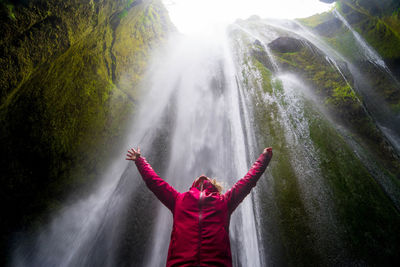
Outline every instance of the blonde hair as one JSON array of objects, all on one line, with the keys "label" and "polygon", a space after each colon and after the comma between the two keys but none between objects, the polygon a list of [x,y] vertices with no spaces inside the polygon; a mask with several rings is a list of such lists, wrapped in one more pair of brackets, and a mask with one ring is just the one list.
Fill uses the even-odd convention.
[{"label": "blonde hair", "polygon": [[216,187],[219,193],[221,193],[223,189],[223,186],[215,179],[209,179],[212,184]]}]

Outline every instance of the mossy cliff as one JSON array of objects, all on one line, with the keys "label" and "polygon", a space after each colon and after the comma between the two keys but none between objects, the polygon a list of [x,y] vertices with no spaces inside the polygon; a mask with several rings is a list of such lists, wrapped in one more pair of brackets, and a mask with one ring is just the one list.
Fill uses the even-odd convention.
[{"label": "mossy cliff", "polygon": [[367,1],[363,0],[343,0],[338,2],[338,9],[348,21],[387,62],[394,63],[398,63],[400,59],[400,50],[399,46],[400,42],[400,2],[393,0],[372,0]]},{"label": "mossy cliff", "polygon": [[[400,55],[400,50],[399,46],[400,38],[400,3],[395,0],[338,0],[336,4],[336,8],[345,18],[354,29],[365,38],[368,43],[383,57],[385,61],[392,63],[398,62]],[[318,14],[308,18],[299,20],[313,28],[323,35],[332,37],[340,32],[341,23],[336,20],[330,11],[326,13]],[[345,44],[342,44],[342,48],[345,50]],[[346,37],[343,37],[342,41],[346,41]]]},{"label": "mossy cliff", "polygon": [[[354,84],[350,73],[341,71],[328,61],[320,50],[312,44],[306,41],[302,41],[291,37],[281,37],[268,44],[274,54],[280,66],[282,71],[287,71],[295,73],[303,78],[303,80],[313,88],[315,92],[320,98],[321,104],[328,109],[335,118],[338,123],[342,123],[350,128],[362,138],[373,150],[378,152],[380,157],[386,159],[381,162],[396,175],[400,175],[399,171],[400,165],[396,156],[390,145],[386,141],[365,109],[361,97],[353,90]],[[346,69],[346,65],[342,64],[342,69]]]},{"label": "mossy cliff", "polygon": [[[314,44],[293,32],[291,27],[286,33],[284,26],[278,27],[266,20],[250,20],[236,22],[241,26],[231,31],[231,38],[238,53],[237,60],[241,73],[239,80],[250,96],[258,147],[274,146],[274,156],[268,169],[268,179],[264,180],[257,186],[261,217],[260,229],[264,246],[268,249],[270,265],[285,266],[376,266],[391,265],[399,260],[400,238],[400,193],[400,163],[398,155],[381,131],[365,106],[365,99],[355,91],[355,79],[346,62],[337,59],[336,64]],[[330,13],[307,19],[317,25],[334,18]],[[338,30],[332,24],[329,33],[326,29],[321,32],[332,34]],[[249,36],[246,31],[251,31],[253,35]],[[364,76],[374,79],[369,74]]]},{"label": "mossy cliff", "polygon": [[83,188],[102,171],[102,164],[114,152],[118,150],[118,142],[128,117],[133,112],[138,95],[138,85],[148,62],[150,50],[163,40],[173,28],[166,11],[159,0],[127,0],[39,1],[1,1],[0,31],[2,38],[0,45],[1,59],[0,123],[1,175],[1,201],[4,214],[1,225],[3,242],[7,237],[9,232],[24,227],[29,228],[46,211],[57,209],[59,203],[72,189]]},{"label": "mossy cliff", "polygon": [[[393,0],[386,0],[382,1],[374,0],[369,1],[363,0],[341,0],[336,2],[336,9],[356,32],[380,55],[394,75],[398,80],[400,77],[400,2]],[[388,76],[386,72],[377,70],[374,66],[365,61],[362,55],[363,51],[356,43],[352,32],[335,16],[333,12],[325,12],[327,13],[318,14],[305,19],[300,19],[299,21],[312,29],[344,56],[357,64],[370,79],[371,86],[376,88],[376,92],[391,104],[392,109],[398,112],[400,108],[400,93],[396,85],[392,81],[392,77]]]}]

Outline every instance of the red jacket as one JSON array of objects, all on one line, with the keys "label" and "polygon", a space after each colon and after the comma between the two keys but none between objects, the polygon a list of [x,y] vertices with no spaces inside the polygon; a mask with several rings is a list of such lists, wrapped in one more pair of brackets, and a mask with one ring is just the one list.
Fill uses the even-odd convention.
[{"label": "red jacket", "polygon": [[270,160],[267,155],[261,154],[248,173],[229,190],[224,194],[219,194],[217,189],[207,180],[204,181],[202,192],[199,186],[195,181],[189,191],[180,193],[158,176],[147,161],[143,157],[139,157],[135,162],[138,169],[143,179],[148,187],[166,207],[170,209],[173,215],[173,225],[166,266],[232,266],[231,251],[229,237],[229,226],[231,214],[249,193],[265,170]]}]

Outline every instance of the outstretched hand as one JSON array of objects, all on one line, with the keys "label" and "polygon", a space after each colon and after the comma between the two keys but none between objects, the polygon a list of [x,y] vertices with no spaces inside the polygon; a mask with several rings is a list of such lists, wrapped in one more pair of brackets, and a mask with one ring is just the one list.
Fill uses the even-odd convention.
[{"label": "outstretched hand", "polygon": [[265,148],[263,151],[263,155],[264,154],[268,156],[268,158],[272,158],[272,153],[273,155],[272,151],[272,147],[267,147],[269,148]]},{"label": "outstretched hand", "polygon": [[128,151],[128,155],[127,153],[126,157],[127,155],[126,160],[130,160],[135,161],[141,156],[140,149],[138,146],[137,151],[136,150],[132,148],[129,150]]}]

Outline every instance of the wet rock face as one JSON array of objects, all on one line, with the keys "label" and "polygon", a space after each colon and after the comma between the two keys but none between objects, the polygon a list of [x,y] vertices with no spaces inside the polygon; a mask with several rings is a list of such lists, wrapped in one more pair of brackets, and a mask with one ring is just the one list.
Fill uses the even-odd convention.
[{"label": "wet rock face", "polygon": [[0,152],[0,182],[2,186],[2,197],[7,200],[0,207],[5,213],[4,220],[0,220],[0,266],[6,258],[3,254],[8,234],[20,227],[29,227],[52,207],[59,205],[59,201],[70,191],[94,180],[101,171],[103,161],[117,149],[119,136],[124,132],[124,123],[134,109],[137,96],[137,87],[145,71],[151,50],[164,39],[172,27],[165,9],[159,0],[29,0],[0,2],[0,112]]},{"label": "wet rock face", "polygon": [[271,62],[270,58],[263,47],[260,41],[258,40],[257,40],[253,43],[253,47],[251,51],[252,56],[255,58],[262,64],[267,68],[272,71],[274,70],[273,64]]},{"label": "wet rock face", "polygon": [[320,35],[327,37],[330,37],[334,35],[340,28],[343,24],[339,19],[335,18],[332,19],[322,23],[315,27],[316,32]]},{"label": "wet rock face", "polygon": [[280,53],[286,53],[299,52],[304,46],[303,42],[300,40],[295,38],[289,37],[280,37],[268,44],[269,47],[273,50]]}]

